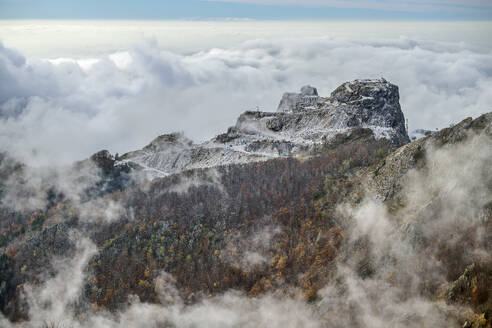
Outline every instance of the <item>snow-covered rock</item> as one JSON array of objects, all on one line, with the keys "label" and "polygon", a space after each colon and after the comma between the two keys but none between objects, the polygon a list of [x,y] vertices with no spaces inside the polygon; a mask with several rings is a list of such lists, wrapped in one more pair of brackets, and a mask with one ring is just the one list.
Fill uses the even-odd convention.
[{"label": "snow-covered rock", "polygon": [[334,136],[340,133],[349,133],[352,129],[361,127],[371,129],[376,138],[387,138],[397,147],[410,142],[405,127],[405,119],[400,107],[398,87],[381,78],[377,80],[357,80],[345,83],[333,91],[330,97],[324,98],[319,96],[316,88],[309,86],[303,87],[300,93],[285,93],[276,112],[248,111],[239,116],[235,126],[229,128],[227,132],[201,144],[195,144],[181,134],[174,133],[158,137],[143,149],[125,154],[119,159],[120,163],[132,164],[148,172],[152,176],[163,176],[189,169],[265,160],[272,158],[293,156],[308,153],[321,144],[329,143]]}]

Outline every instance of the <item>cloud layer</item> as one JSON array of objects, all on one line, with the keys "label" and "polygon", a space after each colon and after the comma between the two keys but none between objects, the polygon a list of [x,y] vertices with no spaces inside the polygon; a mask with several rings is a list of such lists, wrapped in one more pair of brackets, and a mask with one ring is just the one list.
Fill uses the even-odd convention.
[{"label": "cloud layer", "polygon": [[101,56],[91,61],[77,61],[69,59],[50,61],[28,58],[11,49],[0,45],[0,138],[0,148],[37,164],[65,163],[84,158],[103,148],[121,153],[142,147],[159,134],[180,130],[195,140],[208,139],[233,124],[241,112],[259,106],[261,110],[274,111],[283,92],[296,90],[308,83],[317,86],[321,95],[327,95],[342,82],[358,78],[374,78],[383,76],[400,87],[402,109],[409,120],[410,128],[440,128],[469,116],[475,116],[491,110],[492,96],[492,57],[490,52],[476,51],[462,43],[431,42],[405,38],[387,39],[346,39],[325,37],[315,38],[263,40],[250,41],[228,48],[218,48],[185,55],[163,51],[157,44],[151,42],[107,56]]}]

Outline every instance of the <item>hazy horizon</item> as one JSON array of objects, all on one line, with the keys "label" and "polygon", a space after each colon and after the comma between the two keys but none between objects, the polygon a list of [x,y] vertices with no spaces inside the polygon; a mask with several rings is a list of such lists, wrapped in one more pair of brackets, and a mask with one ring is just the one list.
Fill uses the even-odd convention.
[{"label": "hazy horizon", "polygon": [[[228,21],[224,20],[94,20],[90,19],[78,20],[0,20],[0,39],[6,46],[15,48],[30,56],[43,57],[52,59],[69,56],[79,58],[120,51],[144,42],[154,41],[163,49],[184,54],[206,50],[216,47],[229,47],[249,40],[262,39],[308,37],[382,38],[408,37],[424,40],[447,42],[460,42],[479,50],[483,51],[492,49],[492,21],[416,21],[336,20],[332,21],[318,20],[255,20],[251,21],[237,20]],[[40,39],[44,40],[41,48],[39,43]],[[78,38],[72,37],[75,32]]]}]

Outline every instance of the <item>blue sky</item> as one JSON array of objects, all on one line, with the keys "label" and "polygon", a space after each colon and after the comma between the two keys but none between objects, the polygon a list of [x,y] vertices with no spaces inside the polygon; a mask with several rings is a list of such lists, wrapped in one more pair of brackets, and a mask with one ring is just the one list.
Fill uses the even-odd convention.
[{"label": "blue sky", "polygon": [[0,0],[0,19],[215,19],[238,18],[265,19],[350,19],[359,20],[370,19],[409,20],[413,19],[436,20],[492,20],[492,0],[226,0],[220,1],[200,0],[85,0]]}]

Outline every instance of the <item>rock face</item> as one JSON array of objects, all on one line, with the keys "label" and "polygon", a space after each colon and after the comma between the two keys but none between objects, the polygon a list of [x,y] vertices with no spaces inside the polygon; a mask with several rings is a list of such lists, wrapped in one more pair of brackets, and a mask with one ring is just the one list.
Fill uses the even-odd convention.
[{"label": "rock face", "polygon": [[384,138],[390,140],[396,148],[410,141],[405,128],[405,119],[400,107],[398,87],[382,79],[378,80],[357,80],[345,83],[332,92],[331,96],[326,98],[320,97],[316,88],[308,85],[301,88],[300,93],[285,93],[276,112],[247,111],[238,118],[236,125],[209,141],[201,144],[194,144],[181,134],[177,133],[160,136],[143,149],[123,155],[116,165],[130,164],[142,169],[151,176],[164,176],[190,169],[265,160],[273,158],[309,154],[321,145],[330,143],[337,134],[348,133],[355,128],[369,128],[377,139]]},{"label": "rock face", "polygon": [[409,138],[405,127],[405,119],[399,104],[399,94],[398,87],[388,82],[384,79],[378,80],[356,80],[352,82],[346,82],[336,89],[327,100],[326,104],[324,108],[333,113],[336,122],[346,128],[351,127],[360,126],[369,128],[373,130],[377,137],[383,137],[392,140],[395,145],[402,145],[409,142]]}]

